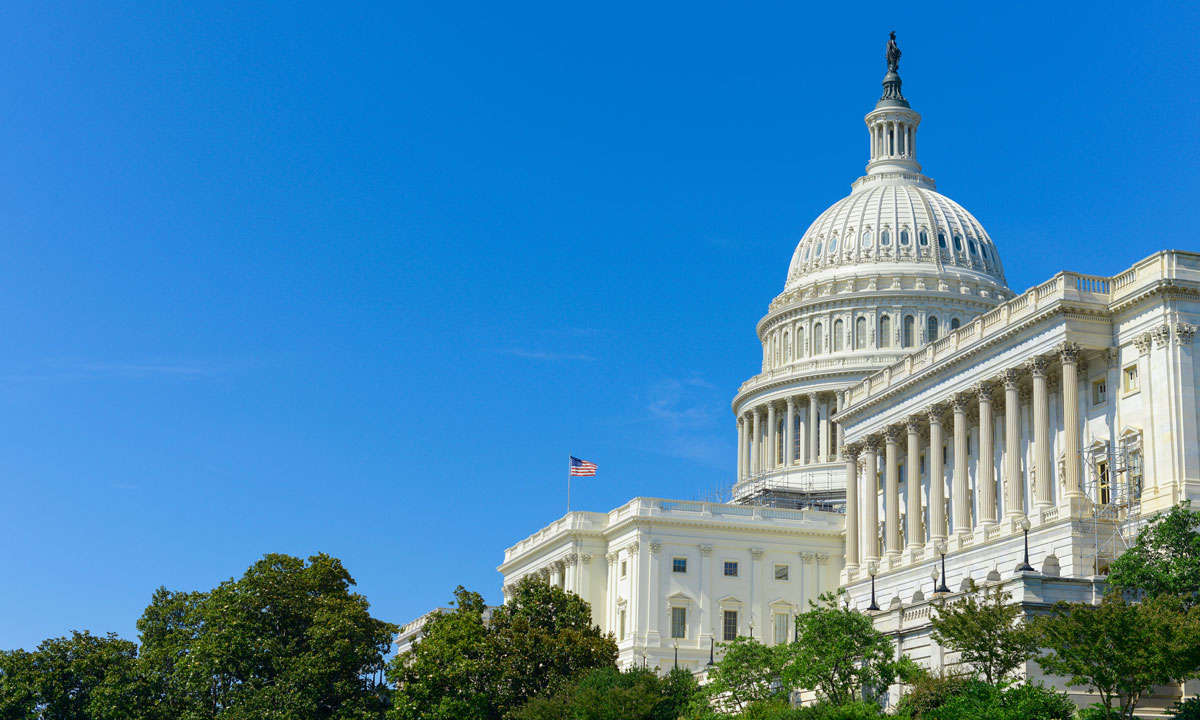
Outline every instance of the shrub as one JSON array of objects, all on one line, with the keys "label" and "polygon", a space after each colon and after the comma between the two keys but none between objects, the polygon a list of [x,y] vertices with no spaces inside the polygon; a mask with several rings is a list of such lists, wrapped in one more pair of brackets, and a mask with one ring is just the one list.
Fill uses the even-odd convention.
[{"label": "shrub", "polygon": [[978,680],[971,680],[956,694],[951,697],[941,706],[930,710],[922,715],[923,720],[1072,720],[1075,716],[1075,706],[1065,695],[1040,685],[1029,684],[1009,687],[994,687]]},{"label": "shrub", "polygon": [[918,674],[912,679],[911,689],[898,701],[896,714],[901,717],[923,720],[927,712],[943,705],[952,697],[962,692],[971,681],[970,677],[966,675],[946,673],[940,670],[936,675],[928,672]]},{"label": "shrub", "polygon": [[1185,701],[1179,702],[1172,708],[1170,717],[1176,720],[1200,720],[1200,697],[1194,697]]},{"label": "shrub", "polygon": [[859,701],[852,701],[839,705],[828,702],[824,702],[809,706],[799,708],[799,713],[794,716],[788,716],[786,720],[877,720],[885,717],[877,704]]},{"label": "shrub", "polygon": [[1102,703],[1094,703],[1078,711],[1078,720],[1118,720],[1122,717],[1117,710],[1106,709]]}]

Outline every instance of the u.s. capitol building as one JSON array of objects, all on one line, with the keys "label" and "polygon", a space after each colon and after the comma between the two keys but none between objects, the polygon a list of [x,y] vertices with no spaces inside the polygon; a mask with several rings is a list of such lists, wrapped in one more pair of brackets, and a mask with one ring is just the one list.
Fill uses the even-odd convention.
[{"label": "u.s. capitol building", "polygon": [[1110,561],[1128,545],[1143,519],[1186,499],[1200,499],[1200,443],[1193,340],[1200,317],[1200,254],[1164,250],[1109,278],[1065,271],[1018,295],[1007,286],[999,248],[973,214],[937,191],[917,160],[920,116],[904,98],[893,58],[876,108],[866,115],[870,160],[849,194],[815,219],[792,254],[784,286],[755,328],[763,349],[761,370],[739,387],[732,403],[738,441],[736,480],[729,503],[636,498],[610,512],[571,512],[509,548],[499,568],[506,586],[532,573],[585,598],[601,628],[616,634],[622,665],[683,666],[702,672],[721,643],[746,634],[769,644],[790,640],[795,616],[821,593],[844,585],[853,606],[871,613],[903,652],[934,669],[958,661],[929,638],[931,601],[961,592],[969,583],[999,583],[1026,607],[1098,598]]}]

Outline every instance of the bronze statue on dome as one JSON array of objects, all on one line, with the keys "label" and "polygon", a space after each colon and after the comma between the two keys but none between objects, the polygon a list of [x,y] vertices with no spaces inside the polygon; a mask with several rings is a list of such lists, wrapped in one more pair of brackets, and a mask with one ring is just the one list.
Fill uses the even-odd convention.
[{"label": "bronze statue on dome", "polygon": [[898,71],[898,62],[901,56],[901,52],[898,47],[895,40],[895,31],[891,31],[886,51],[886,56],[888,71],[894,73]]}]

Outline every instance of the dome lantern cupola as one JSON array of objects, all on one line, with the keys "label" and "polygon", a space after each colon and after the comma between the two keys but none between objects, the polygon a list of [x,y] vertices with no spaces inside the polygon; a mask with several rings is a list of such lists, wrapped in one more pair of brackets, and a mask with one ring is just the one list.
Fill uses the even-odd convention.
[{"label": "dome lantern cupola", "polygon": [[895,32],[892,31],[887,47],[888,71],[883,81],[884,92],[873,111],[866,116],[865,120],[870,133],[870,161],[866,169],[869,176],[893,172],[920,173],[922,166],[916,161],[915,137],[921,118],[920,114],[912,110],[901,92],[901,80],[898,74],[898,62],[901,53],[895,41]]}]

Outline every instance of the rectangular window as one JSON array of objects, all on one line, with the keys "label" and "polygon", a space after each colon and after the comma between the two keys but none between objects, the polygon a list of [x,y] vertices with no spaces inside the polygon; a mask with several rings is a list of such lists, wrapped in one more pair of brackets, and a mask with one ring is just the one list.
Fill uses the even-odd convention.
[{"label": "rectangular window", "polygon": [[626,577],[627,571],[627,561],[622,560],[620,566],[620,574],[621,578]]},{"label": "rectangular window", "polygon": [[622,608],[619,612],[619,630],[618,639],[624,639],[626,632],[626,610]]},{"label": "rectangular window", "polygon": [[774,567],[774,571],[775,579],[779,581],[787,581],[789,578],[789,566],[786,564],[776,564]]},{"label": "rectangular window", "polygon": [[686,608],[680,607],[673,607],[671,610],[671,638],[678,639],[686,638],[686,630],[687,612]]},{"label": "rectangular window", "polygon": [[1095,406],[1106,402],[1107,396],[1107,378],[1102,378],[1092,382],[1092,402]]},{"label": "rectangular window", "polygon": [[774,632],[776,644],[785,644],[788,642],[789,630],[788,625],[789,615],[784,613],[776,613],[774,616]]},{"label": "rectangular window", "polygon": [[735,561],[724,561],[724,576],[729,577],[738,577],[738,563]]},{"label": "rectangular window", "polygon": [[738,634],[738,612],[733,610],[727,610],[723,612],[723,640],[726,642],[731,642],[737,638]]},{"label": "rectangular window", "polygon": [[1111,500],[1111,491],[1108,465],[1107,461],[1101,461],[1096,463],[1096,470],[1098,483],[1099,499],[1099,504],[1108,504]]},{"label": "rectangular window", "polygon": [[672,573],[687,573],[687,558],[683,557],[676,557],[672,559]]},{"label": "rectangular window", "polygon": [[1139,386],[1138,377],[1138,366],[1136,364],[1124,367],[1123,374],[1123,386],[1126,393],[1137,391]]},{"label": "rectangular window", "polygon": [[1141,493],[1143,477],[1141,454],[1140,450],[1129,451],[1128,458],[1128,468],[1131,490],[1135,497],[1140,497]]}]

